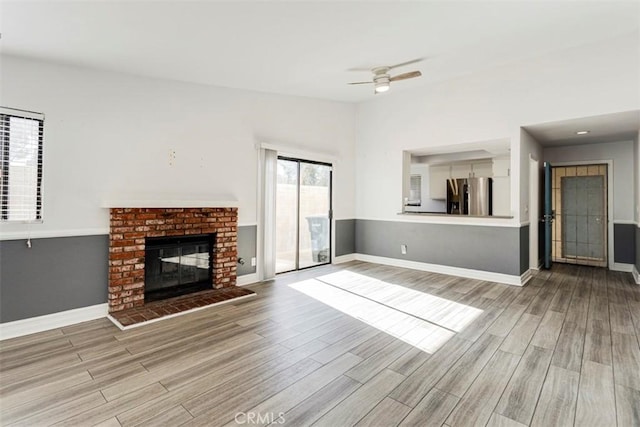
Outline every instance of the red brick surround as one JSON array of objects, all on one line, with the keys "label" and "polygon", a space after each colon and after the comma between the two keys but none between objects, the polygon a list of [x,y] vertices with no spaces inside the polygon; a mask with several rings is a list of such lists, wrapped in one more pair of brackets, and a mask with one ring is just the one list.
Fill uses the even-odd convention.
[{"label": "red brick surround", "polygon": [[213,279],[212,288],[223,288],[235,286],[237,273],[236,261],[237,257],[237,208],[110,208],[109,278],[108,283],[109,312],[113,312],[144,305],[145,237],[175,236],[216,233],[216,241],[213,256]]}]

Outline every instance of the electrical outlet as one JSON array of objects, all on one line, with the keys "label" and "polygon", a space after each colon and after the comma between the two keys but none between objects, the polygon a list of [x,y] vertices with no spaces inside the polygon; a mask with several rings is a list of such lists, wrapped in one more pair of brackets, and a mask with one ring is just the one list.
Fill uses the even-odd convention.
[{"label": "electrical outlet", "polygon": [[256,257],[252,257],[251,260],[251,266],[254,267],[256,266]]},{"label": "electrical outlet", "polygon": [[407,253],[407,246],[406,244],[402,244],[401,247],[401,254],[406,255]]}]

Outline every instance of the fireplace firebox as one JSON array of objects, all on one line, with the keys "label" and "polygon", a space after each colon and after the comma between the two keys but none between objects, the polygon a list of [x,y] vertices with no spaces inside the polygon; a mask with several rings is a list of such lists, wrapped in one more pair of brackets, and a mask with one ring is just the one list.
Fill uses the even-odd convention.
[{"label": "fireplace firebox", "polygon": [[165,237],[146,237],[145,242],[145,301],[147,302],[170,298],[212,288],[213,266],[213,251],[215,247],[215,233],[210,234]]}]

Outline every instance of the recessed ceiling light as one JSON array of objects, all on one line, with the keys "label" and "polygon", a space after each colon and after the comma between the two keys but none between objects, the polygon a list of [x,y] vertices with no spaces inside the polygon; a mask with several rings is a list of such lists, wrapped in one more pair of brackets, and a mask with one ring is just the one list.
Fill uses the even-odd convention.
[{"label": "recessed ceiling light", "polygon": [[584,130],[575,132],[577,135],[585,135],[590,133],[590,131],[588,130]]}]

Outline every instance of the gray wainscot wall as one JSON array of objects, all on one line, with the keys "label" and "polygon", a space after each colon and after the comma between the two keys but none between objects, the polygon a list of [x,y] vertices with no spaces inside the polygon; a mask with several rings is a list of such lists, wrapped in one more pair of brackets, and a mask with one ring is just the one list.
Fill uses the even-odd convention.
[{"label": "gray wainscot wall", "polygon": [[[529,259],[529,227],[501,227],[447,224],[436,224],[412,222],[365,220],[357,219],[355,223],[355,249],[356,253],[469,269],[519,276],[528,270]],[[407,244],[407,254],[402,256],[400,249],[401,244]]]},{"label": "gray wainscot wall", "polygon": [[[108,235],[100,235],[31,239],[31,248],[27,248],[26,239],[0,241],[0,323],[4,323],[73,309],[86,307],[107,302],[108,274]],[[238,255],[245,259],[245,266],[238,265],[238,276],[255,273],[256,267],[251,267],[251,258],[256,256],[256,245],[257,227],[254,225],[238,227]]]},{"label": "gray wainscot wall", "polygon": [[614,223],[614,262],[619,263],[634,264],[636,260],[636,230],[637,228],[635,224],[622,224]]},{"label": "gray wainscot wall", "polygon": [[239,276],[256,273],[256,267],[251,265],[251,258],[256,257],[257,255],[257,225],[251,225],[249,226],[238,226],[238,257],[244,259],[244,265],[238,264],[237,267],[237,275]]},{"label": "gray wainscot wall", "polygon": [[635,257],[635,262],[636,268],[640,273],[640,227],[636,227],[635,236],[635,246],[636,250]]},{"label": "gray wainscot wall", "polygon": [[344,219],[342,220],[336,220],[335,223],[336,230],[335,231],[335,256],[341,256],[355,253],[356,245],[355,241],[356,219]]},{"label": "gray wainscot wall", "polygon": [[31,248],[27,248],[26,239],[0,241],[0,322],[2,323],[100,304],[107,302],[108,253],[108,235],[83,236],[35,239],[31,239]]}]

